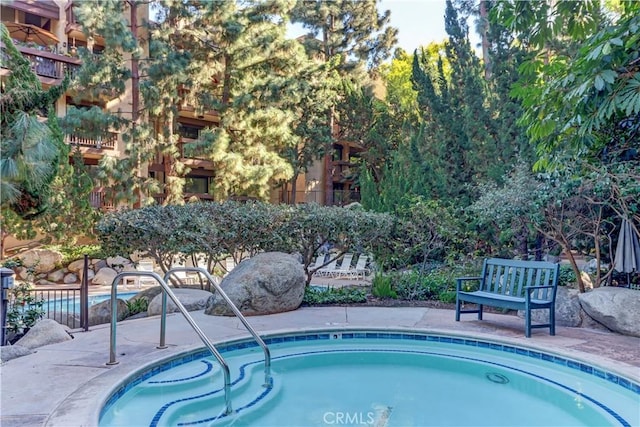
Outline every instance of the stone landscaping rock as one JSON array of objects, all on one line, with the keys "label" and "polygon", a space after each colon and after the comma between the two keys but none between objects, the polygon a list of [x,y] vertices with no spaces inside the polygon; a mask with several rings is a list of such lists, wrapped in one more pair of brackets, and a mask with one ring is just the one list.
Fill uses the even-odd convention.
[{"label": "stone landscaping rock", "polygon": [[640,291],[616,287],[600,287],[586,293],[580,294],[579,299],[582,307],[589,316],[609,329],[622,334],[640,337]]},{"label": "stone landscaping rock", "polygon": [[33,351],[26,347],[19,345],[9,345],[0,347],[0,362],[5,362],[13,359],[31,354]]},{"label": "stone landscaping rock", "polygon": [[[305,282],[304,268],[293,255],[277,252],[259,254],[242,262],[231,271],[222,281],[221,287],[242,313],[246,315],[256,315],[269,314],[295,310],[301,305],[304,294]],[[205,314],[214,315],[232,315],[233,313],[221,296],[216,293],[205,309]]]},{"label": "stone landscaping rock", "polygon": [[[90,284],[92,280],[95,276],[95,274],[94,270],[90,269],[88,269],[87,272],[87,279]],[[83,275],[84,273],[82,269],[79,274],[79,278],[81,282],[83,279]]]},{"label": "stone landscaping rock", "polygon": [[79,281],[77,276],[73,273],[69,273],[65,275],[63,279],[63,283],[68,284],[76,283]]},{"label": "stone landscaping rock", "polygon": [[[582,310],[578,299],[579,291],[574,289],[563,286],[559,286],[557,290],[555,313],[557,326],[576,327],[582,326],[584,317],[589,317]],[[548,310],[532,310],[532,321],[535,323],[547,323],[549,320]],[[524,311],[518,310],[518,316],[524,319]]]},{"label": "stone landscaping rock", "polygon": [[63,257],[59,252],[47,249],[32,249],[21,254],[17,257],[21,260],[23,266],[28,268],[32,267],[36,273],[47,273],[54,270],[55,266],[61,264]]},{"label": "stone landscaping rock", "polygon": [[[179,300],[188,311],[192,311],[203,310],[207,305],[209,299],[213,297],[212,293],[203,290],[195,289],[176,288],[172,290]],[[162,295],[158,294],[150,302],[147,312],[149,316],[157,315],[161,314]],[[177,307],[169,297],[167,297],[167,313],[177,312],[178,311]]]},{"label": "stone landscaping rock", "polygon": [[71,340],[72,338],[67,331],[66,327],[61,325],[52,319],[42,319],[35,324],[21,339],[16,342],[16,345],[22,346],[29,349],[34,349],[43,346],[60,342]]},{"label": "stone landscaping rock", "polygon": [[28,268],[22,267],[18,267],[16,271],[17,271],[17,277],[21,279],[22,280],[28,280],[30,275],[30,274],[27,269]]},{"label": "stone landscaping rock", "polygon": [[105,268],[100,269],[95,276],[91,281],[91,284],[98,285],[111,285],[115,277],[118,273],[113,269],[108,267],[103,267]]},{"label": "stone landscaping rock", "polygon": [[57,284],[57,283],[45,279],[41,279],[36,281],[36,284],[40,286],[49,286],[47,287],[56,286]]},{"label": "stone landscaping rock", "polygon": [[84,259],[80,259],[70,263],[67,268],[68,268],[68,270],[74,273],[79,273],[83,270],[84,266]]},{"label": "stone landscaping rock", "polygon": [[96,271],[98,271],[102,268],[107,267],[109,266],[105,260],[99,259],[93,259],[91,260],[91,264],[92,268]]},{"label": "stone landscaping rock", "polygon": [[109,257],[105,260],[108,266],[117,270],[128,265],[131,265],[131,261],[128,259],[121,256],[118,256],[114,257]]},{"label": "stone landscaping rock", "polygon": [[[111,323],[111,303],[110,299],[89,307],[89,325],[92,326],[100,324]],[[117,321],[121,321],[127,317],[129,313],[126,302],[121,299],[117,299]]]},{"label": "stone landscaping rock", "polygon": [[48,280],[52,282],[59,282],[63,280],[65,274],[64,270],[60,269],[52,272],[48,274],[47,279]]},{"label": "stone landscaping rock", "polygon": [[155,287],[148,288],[143,290],[139,292],[130,299],[132,302],[139,299],[145,299],[150,303],[154,298],[156,296],[162,292],[162,290],[160,286],[153,286]]}]

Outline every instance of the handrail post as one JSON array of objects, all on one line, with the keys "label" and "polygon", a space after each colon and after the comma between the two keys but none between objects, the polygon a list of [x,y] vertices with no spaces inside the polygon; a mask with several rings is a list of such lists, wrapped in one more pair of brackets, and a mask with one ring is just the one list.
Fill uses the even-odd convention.
[{"label": "handrail post", "polygon": [[[202,274],[206,277],[216,290],[220,294],[236,316],[240,320],[262,349],[265,356],[265,380],[263,386],[268,388],[272,383],[270,370],[271,364],[271,358],[270,351],[265,343],[231,300],[213,278],[207,270],[199,267],[175,267],[165,273],[164,280],[166,282],[170,275],[176,272],[194,272]],[[166,306],[163,302],[161,318],[166,318]],[[161,330],[161,343],[164,343],[164,336]]]},{"label": "handrail post", "polygon": [[160,330],[160,336],[159,345],[155,348],[162,349],[166,349],[167,347],[165,340],[166,332],[166,316],[167,298],[167,294],[163,290],[161,299],[161,303],[162,311],[161,309]]},{"label": "handrail post", "polygon": [[224,379],[225,405],[226,403],[225,414],[229,414],[233,412],[232,408],[230,388],[231,387],[230,372],[228,365],[222,356],[209,340],[204,333],[195,322],[186,309],[164,280],[156,272],[121,272],[115,276],[112,283],[111,296],[111,306],[112,310],[110,344],[110,358],[107,365],[114,365],[118,363],[116,359],[116,334],[117,312],[117,285],[123,277],[142,276],[153,277],[160,285],[164,293],[169,296],[189,324],[218,361],[223,371]]}]

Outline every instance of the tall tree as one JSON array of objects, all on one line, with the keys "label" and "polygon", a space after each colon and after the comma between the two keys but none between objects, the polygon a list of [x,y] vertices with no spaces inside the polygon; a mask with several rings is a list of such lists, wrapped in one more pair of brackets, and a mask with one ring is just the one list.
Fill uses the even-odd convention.
[{"label": "tall tree", "polygon": [[[389,26],[390,12],[378,13],[376,0],[341,0],[335,1],[311,0],[297,0],[296,5],[292,12],[291,19],[293,23],[300,23],[310,32],[303,42],[310,55],[321,55],[326,61],[335,60],[336,69],[342,78],[356,78],[361,83],[366,80],[365,70],[374,70],[390,53],[397,40],[397,30]],[[330,110],[327,118],[328,126],[333,132],[336,124],[342,126],[334,108]],[[325,181],[325,203],[329,205],[333,204],[333,191],[331,179]],[[329,158],[333,141],[330,140],[325,149],[325,176],[331,175]]]}]

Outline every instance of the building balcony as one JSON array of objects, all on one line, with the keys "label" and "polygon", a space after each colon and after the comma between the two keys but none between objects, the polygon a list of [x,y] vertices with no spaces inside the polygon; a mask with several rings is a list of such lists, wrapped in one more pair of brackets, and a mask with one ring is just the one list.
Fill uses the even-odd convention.
[{"label": "building balcony", "polygon": [[100,190],[94,190],[89,195],[89,200],[91,205],[94,209],[98,209],[104,212],[109,212],[115,210],[115,205],[111,202],[107,201],[106,197],[104,192]]},{"label": "building balcony", "polygon": [[354,177],[357,172],[357,164],[345,161],[333,161],[331,167],[332,174],[331,172],[333,182],[338,182],[343,183],[353,181]]},{"label": "building balcony", "polygon": [[[32,69],[38,76],[42,83],[49,85],[56,85],[61,83],[64,77],[65,73],[71,72],[81,64],[80,60],[76,58],[70,57],[53,52],[49,49],[43,46],[35,45],[18,45],[17,47],[24,57],[30,61]],[[5,65],[8,63],[8,57],[6,53],[4,44],[0,44],[2,49],[0,57],[0,61],[3,72],[9,68]]]},{"label": "building balcony", "polygon": [[70,145],[75,145],[81,147],[83,147],[100,150],[114,150],[117,142],[117,134],[110,132],[102,138],[95,138],[85,137],[78,134],[71,134],[65,136],[65,142]]}]

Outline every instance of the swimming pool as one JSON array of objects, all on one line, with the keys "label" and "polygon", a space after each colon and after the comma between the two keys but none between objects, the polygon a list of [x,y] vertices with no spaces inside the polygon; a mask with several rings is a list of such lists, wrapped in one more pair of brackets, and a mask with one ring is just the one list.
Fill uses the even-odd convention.
[{"label": "swimming pool", "polygon": [[[80,297],[74,298],[63,298],[44,300],[43,305],[44,312],[74,313],[79,315],[81,304]],[[110,294],[101,294],[99,295],[92,295],[88,296],[88,307],[109,300],[111,296]],[[126,292],[117,294],[119,299],[127,300],[137,294],[137,292]]]},{"label": "swimming pool", "polygon": [[206,350],[193,351],[150,366],[134,374],[111,393],[102,406],[100,426],[226,425],[243,426],[370,425],[374,426],[443,425],[640,425],[638,410],[640,385],[603,369],[561,356],[501,343],[470,338],[404,331],[346,330],[327,330],[264,337],[272,352],[272,382],[265,387],[263,354],[253,341],[231,341],[217,346],[230,365],[232,376],[232,398],[234,413],[225,416],[221,369]]}]

